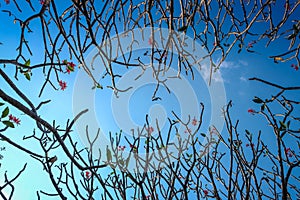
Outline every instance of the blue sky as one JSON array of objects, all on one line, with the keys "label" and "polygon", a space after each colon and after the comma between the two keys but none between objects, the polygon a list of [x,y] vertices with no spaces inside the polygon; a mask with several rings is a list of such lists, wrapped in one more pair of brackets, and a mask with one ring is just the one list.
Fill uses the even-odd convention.
[{"label": "blue sky", "polygon": [[[71,75],[63,74],[59,77],[69,84],[65,91],[55,91],[48,85],[39,99],[38,94],[44,79],[39,70],[33,72],[32,81],[27,81],[21,74],[16,84],[31,100],[37,104],[42,101],[51,99],[51,103],[42,107],[39,114],[49,121],[54,120],[63,126],[69,118],[73,118],[76,110],[76,98],[81,95],[85,98],[90,95],[88,101],[94,103],[92,109],[96,114],[95,123],[100,124],[102,130],[106,135],[109,131],[116,132],[120,129],[127,129],[121,125],[117,125],[116,119],[129,117],[125,113],[130,113],[131,120],[138,126],[143,126],[145,118],[145,113],[153,113],[155,117],[169,116],[172,110],[185,113],[187,109],[192,109],[187,105],[192,96],[185,95],[189,88],[185,88],[180,90],[176,87],[173,88],[174,93],[168,94],[163,88],[160,92],[164,100],[156,102],[150,101],[155,84],[147,84],[141,83],[133,92],[126,109],[116,107],[118,103],[110,89],[88,91],[87,88],[92,88],[91,83],[85,82],[83,91],[76,88],[76,84],[83,84],[80,78],[84,69],[77,69]],[[248,129],[255,133],[259,130],[270,131],[265,120],[261,116],[251,115],[246,111],[250,108],[259,109],[257,105],[252,102],[254,96],[268,98],[278,90],[254,81],[247,81],[251,77],[256,77],[285,86],[300,86],[300,72],[291,67],[293,61],[275,64],[268,56],[281,52],[288,44],[286,38],[271,44],[267,49],[263,43],[255,44],[253,49],[258,53],[249,54],[244,50],[239,54],[234,50],[222,65],[220,70],[213,77],[213,83],[223,83],[226,95],[226,101],[233,100],[232,119],[240,119],[240,130]],[[4,171],[8,169],[8,176],[13,176],[22,168],[24,163],[28,162],[27,169],[16,182],[16,188],[15,199],[32,199],[36,197],[35,190],[55,191],[49,185],[47,173],[36,173],[42,170],[42,166],[36,161],[13,148],[0,142],[0,146],[6,146],[0,170],[0,182],[2,179]],[[5,19],[5,23],[0,23],[0,39],[3,43],[0,47],[0,58],[13,58],[17,55],[15,50],[18,43],[19,30],[12,19],[7,20],[7,13],[0,13],[0,18]],[[207,84],[209,71],[203,68],[202,75],[196,72],[196,80],[192,81],[189,77],[182,76],[194,92],[198,100],[206,103],[205,116],[211,117],[211,98],[218,98],[217,94],[211,96]],[[23,143],[23,135],[28,136],[32,134],[34,122],[30,120],[19,111],[10,107],[13,113],[21,119],[21,125],[14,129],[9,130],[6,134],[18,141]],[[38,31],[28,36],[32,40],[31,47],[38,49],[40,44],[33,39],[39,36]],[[1,89],[8,92],[13,98],[17,96],[1,80]],[[73,134],[84,147],[83,134],[78,131]],[[37,52],[34,56],[30,57],[32,63],[42,62]],[[14,73],[13,66],[8,66],[4,69],[12,78]],[[57,151],[52,151],[53,155],[58,155],[59,161],[63,162],[66,158]],[[38,144],[27,142],[27,146],[33,149],[39,149]],[[1,9],[14,9],[12,5],[5,5],[1,2]],[[290,96],[295,99],[300,99],[300,93],[294,93]],[[270,135],[263,134],[263,139],[270,140]],[[90,121],[89,117],[83,118],[81,124],[86,120]],[[278,5],[278,12],[283,8]],[[206,128],[208,123],[204,125],[204,133]],[[298,14],[294,19],[300,19]],[[252,42],[250,37],[246,42]],[[20,14],[26,16],[27,12]],[[192,118],[197,112],[191,114]],[[115,115],[113,109],[117,109]],[[96,131],[92,128],[91,132]],[[150,123],[154,123],[153,119]]]}]

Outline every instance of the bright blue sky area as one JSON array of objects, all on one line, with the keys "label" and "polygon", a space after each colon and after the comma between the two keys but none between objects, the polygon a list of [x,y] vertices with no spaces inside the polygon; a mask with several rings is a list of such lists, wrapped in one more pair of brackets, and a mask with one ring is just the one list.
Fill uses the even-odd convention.
[{"label": "bright blue sky area", "polygon": [[[266,121],[260,116],[251,115],[246,111],[250,108],[258,110],[258,106],[251,101],[255,95],[263,98],[268,98],[278,90],[254,81],[246,80],[251,77],[256,77],[285,86],[300,86],[300,71],[296,71],[290,67],[292,62],[275,64],[272,59],[266,57],[278,53],[288,45],[287,40],[280,40],[268,48],[265,48],[262,43],[254,45],[254,48],[259,54],[253,54],[247,53],[243,50],[240,54],[236,54],[237,50],[232,53],[223,64],[220,71],[224,81],[227,101],[233,100],[232,119],[240,119],[240,131],[247,129],[254,133],[261,129],[266,132],[263,135],[263,139],[270,140],[270,136],[265,134],[270,131]],[[67,82],[69,87],[64,91],[55,91],[49,86],[47,86],[41,98],[37,97],[43,81],[43,75],[37,71],[33,72],[32,80],[29,82],[20,73],[19,80],[15,84],[36,104],[45,100],[51,99],[51,103],[42,107],[39,113],[46,119],[50,121],[55,119],[58,124],[64,125],[68,119],[73,117],[73,96],[75,80],[79,70],[77,68],[75,72],[68,75],[61,75],[61,79]],[[6,169],[10,178],[13,176],[22,168],[24,163],[28,163],[27,169],[16,182],[16,188],[15,199],[34,199],[36,196],[35,191],[40,189],[51,192],[53,188],[49,186],[47,173],[37,173],[43,167],[36,161],[32,161],[31,157],[25,156],[14,148],[0,143],[1,146],[6,146],[6,149],[0,170],[2,174]],[[179,103],[175,95],[164,93],[166,101],[156,102],[151,101],[152,92],[154,88],[154,84],[150,84],[137,89],[134,93],[129,102],[128,111],[132,116],[133,121],[142,126],[145,118],[144,113],[150,112],[152,107],[154,109],[163,107],[168,117],[172,117],[169,111],[174,110],[180,111],[180,106],[186,106]],[[111,109],[111,104],[112,94],[111,90],[106,89],[95,91],[95,110],[98,122],[105,133],[118,131]],[[0,41],[4,43],[0,47],[0,58],[14,58],[16,55],[15,49],[19,42],[17,25],[13,24],[12,20],[7,20],[7,13],[0,13],[0,18],[5,19],[5,23],[0,23]],[[34,126],[34,122],[26,117],[21,113],[10,106],[12,112],[21,119],[21,125],[14,129],[9,130],[6,134],[12,138],[23,143],[22,139],[24,135],[28,136],[32,134],[32,130]],[[210,109],[209,93],[203,78],[196,72],[196,81],[187,80],[191,85],[200,101],[207,102],[205,116],[211,116]],[[12,96],[16,96],[1,80],[1,88]],[[5,70],[12,78],[14,73],[14,66],[8,66]],[[32,63],[37,63],[41,62],[40,57],[36,54],[30,58]],[[28,142],[27,147],[34,149],[38,149],[38,144]],[[39,45],[37,40],[32,40],[31,46],[38,49]],[[5,5],[1,2],[2,6],[1,9],[12,9],[13,5]],[[300,94],[293,93],[292,98],[296,99],[300,99]],[[64,156],[60,154],[58,162],[64,162]],[[39,34],[34,33],[29,38],[39,37]],[[74,132],[75,137],[79,137],[77,132]],[[204,133],[207,126],[203,125]],[[0,181],[4,180],[2,175],[1,175]],[[299,20],[299,15],[294,17]],[[279,10],[284,7],[278,6]],[[39,6],[37,0],[36,7]],[[26,11],[22,15],[26,16]],[[24,185],[24,180],[28,181]],[[53,155],[57,154],[54,150]],[[163,89],[159,92],[163,93]]]}]

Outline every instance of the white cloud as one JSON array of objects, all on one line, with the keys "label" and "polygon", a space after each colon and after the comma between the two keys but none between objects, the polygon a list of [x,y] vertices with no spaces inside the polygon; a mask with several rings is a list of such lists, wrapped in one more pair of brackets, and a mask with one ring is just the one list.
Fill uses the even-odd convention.
[{"label": "white cloud", "polygon": [[[200,68],[202,69],[200,70],[204,80],[208,82],[209,82],[210,77],[211,75],[211,71],[210,66],[204,65]],[[219,71],[218,69],[215,73],[213,70],[212,75],[212,81],[217,82],[222,82],[224,81],[221,75],[220,69]]]},{"label": "white cloud", "polygon": [[225,61],[221,63],[220,68],[221,69],[226,69],[237,68],[238,66],[234,64],[234,62],[229,61]]},{"label": "white cloud", "polygon": [[243,76],[241,76],[240,79],[240,81],[245,82],[247,81],[247,78]]},{"label": "white cloud", "polygon": [[243,60],[239,60],[238,62],[242,65],[244,66],[248,66],[248,62],[247,62]]},{"label": "white cloud", "polygon": [[[221,64],[220,69],[215,72],[213,70],[212,75],[212,81],[217,82],[229,82],[229,80],[225,80],[222,76],[222,74],[225,72],[223,71],[229,69],[233,69],[233,70],[242,66],[248,66],[248,64],[247,62],[242,60],[238,60],[237,62],[229,61],[225,61]],[[203,77],[204,80],[208,82],[210,78],[211,73],[210,72],[210,66],[204,65],[201,68],[201,73]],[[242,81],[247,81],[247,78],[242,76],[240,79]]]},{"label": "white cloud", "polygon": [[229,61],[225,61],[221,64],[220,68],[221,70],[224,69],[229,69],[238,68],[242,66],[248,66],[248,63],[246,61],[242,60],[238,60],[237,62]]}]

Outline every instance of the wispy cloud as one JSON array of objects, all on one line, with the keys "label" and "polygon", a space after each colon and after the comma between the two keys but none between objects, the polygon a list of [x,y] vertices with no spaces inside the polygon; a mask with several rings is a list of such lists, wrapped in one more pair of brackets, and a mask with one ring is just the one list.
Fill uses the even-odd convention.
[{"label": "wispy cloud", "polygon": [[247,78],[243,76],[241,76],[240,79],[240,81],[245,82],[247,81]]},{"label": "wispy cloud", "polygon": [[[228,70],[228,69],[232,69],[234,70],[240,67],[248,66],[248,64],[247,62],[242,60],[237,60],[239,61],[225,61],[221,64],[220,69],[215,72],[213,70],[212,76],[212,78],[211,76],[213,82],[229,82],[229,80],[225,79],[224,78],[224,72]],[[210,77],[210,66],[206,65],[203,65],[201,69],[201,73],[205,81],[209,81]],[[247,78],[242,76],[240,78],[241,81],[247,81]]]},{"label": "wispy cloud", "polygon": [[243,60],[239,60],[238,62],[242,65],[244,66],[248,66],[248,62],[247,62]]},{"label": "wispy cloud", "polygon": [[248,62],[247,62],[243,60],[239,60],[237,61],[225,61],[221,64],[220,68],[221,70],[224,69],[229,69],[238,68],[242,66],[248,66]]},{"label": "wispy cloud", "polygon": [[[210,77],[211,73],[210,66],[206,65],[204,65],[203,67],[202,65],[201,71],[200,69],[203,79],[207,82],[209,82]],[[214,72],[212,72],[212,77],[211,77],[213,82],[222,82],[224,81],[221,75],[221,73],[219,69],[218,71]]]}]

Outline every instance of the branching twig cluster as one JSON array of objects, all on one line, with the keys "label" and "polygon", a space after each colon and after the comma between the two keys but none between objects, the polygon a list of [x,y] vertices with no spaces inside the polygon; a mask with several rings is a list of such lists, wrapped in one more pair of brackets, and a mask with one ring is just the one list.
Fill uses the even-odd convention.
[{"label": "branching twig cluster", "polygon": [[[285,40],[289,45],[278,55],[270,55],[276,63],[294,59],[299,67],[299,22],[295,18],[299,8],[299,1],[289,1],[277,2],[272,0],[264,1],[230,1],[226,0],[212,1],[195,0],[163,1],[108,1],[101,3],[94,1],[72,1],[72,4],[60,4],[54,0],[45,0],[37,8],[31,1],[27,1],[28,5],[13,1],[20,12],[25,11],[31,14],[24,19],[9,10],[3,10],[21,28],[16,59],[1,59],[0,63],[16,65],[16,78],[19,72],[27,73],[37,68],[42,68],[45,75],[45,81],[40,92],[40,96],[48,83],[55,88],[56,83],[60,80],[59,75],[63,72],[64,60],[67,53],[70,59],[74,59],[86,72],[92,79],[96,87],[100,84],[93,73],[93,68],[86,59],[88,54],[95,48],[97,57],[103,61],[106,72],[104,76],[109,76],[111,81],[107,86],[116,92],[126,92],[128,88],[122,89],[116,84],[119,76],[119,68],[126,68],[139,67],[143,71],[146,67],[150,67],[157,82],[157,90],[159,85],[168,86],[160,76],[166,73],[170,66],[177,66],[178,77],[183,73],[190,73],[194,76],[193,69],[198,66],[203,58],[209,58],[211,74],[218,69],[231,51],[244,49],[251,53],[255,52],[255,46],[260,42],[265,42],[267,47],[277,41]],[[137,55],[133,52],[135,45],[140,45],[136,34],[135,36],[133,30],[137,30],[142,34],[143,40],[148,41],[149,51],[145,52],[143,56]],[[188,44],[188,49],[185,45],[186,36],[190,37],[194,42],[199,44],[208,54],[198,58],[192,54],[190,48],[195,48],[194,44]],[[31,56],[42,53],[43,60],[36,64],[26,65]],[[133,34],[127,46],[122,45],[121,33]],[[34,48],[30,37],[34,32],[35,38],[39,38],[39,49]],[[167,29],[170,34],[166,35],[155,36],[157,28]],[[145,35],[144,30],[148,28],[151,30],[149,35]],[[40,32],[36,34],[31,27],[37,28]],[[150,61],[145,65],[145,58]],[[128,52],[126,56],[123,52]]]},{"label": "branching twig cluster", "polygon": [[[279,89],[279,93],[265,99],[255,97],[253,101],[260,106],[259,110],[250,112],[264,116],[271,128],[272,133],[261,131],[254,133],[248,130],[240,131],[238,121],[234,122],[230,114],[231,101],[224,109],[224,115],[226,130],[221,132],[212,125],[208,128],[203,127],[204,105],[201,104],[200,116],[184,121],[173,112],[173,117],[168,118],[169,128],[166,132],[156,123],[156,127],[149,127],[148,116],[142,129],[132,130],[132,137],[124,136],[120,132],[114,136],[110,134],[110,144],[105,150],[97,148],[96,141],[100,136],[99,130],[95,138],[90,138],[88,125],[86,130],[89,146],[82,149],[72,134],[76,121],[88,110],[83,110],[72,120],[67,120],[64,128],[55,121],[49,122],[39,115],[39,109],[50,101],[35,103],[18,88],[12,78],[7,75],[6,68],[15,67],[15,79],[22,73],[29,80],[32,73],[42,72],[46,77],[39,91],[40,97],[46,86],[51,85],[55,90],[57,82],[61,84],[61,75],[74,70],[72,60],[88,74],[95,86],[101,88],[103,83],[97,79],[93,73],[97,58],[104,64],[105,72],[102,78],[111,80],[107,86],[116,93],[127,92],[130,88],[122,88],[116,83],[122,76],[120,68],[128,70],[136,67],[142,71],[137,79],[143,76],[149,68],[157,84],[152,100],[158,99],[156,94],[160,86],[168,89],[167,78],[179,78],[184,73],[194,78],[194,69],[203,65],[202,60],[209,59],[211,75],[235,48],[253,53],[257,43],[265,41],[267,47],[278,40],[287,39],[289,44],[280,55],[271,55],[275,62],[295,59],[299,67],[299,20],[292,21],[299,8],[300,1],[286,1],[282,4],[272,0],[234,1],[223,0],[215,1],[196,0],[192,1],[128,1],[115,1],[73,0],[70,4],[51,0],[40,1],[40,6],[28,0],[22,3],[14,0],[10,3],[15,6],[18,12],[3,10],[20,28],[16,58],[0,59],[0,71],[1,79],[17,96],[13,97],[0,87],[1,106],[7,103],[19,110],[35,122],[36,126],[30,135],[24,136],[23,140],[36,144],[41,148],[38,152],[23,144],[19,144],[12,138],[4,134],[9,128],[13,128],[18,119],[10,115],[12,122],[8,119],[9,109],[4,109],[1,116],[0,139],[30,156],[44,167],[44,173],[48,174],[55,192],[37,191],[38,200],[44,195],[78,199],[199,199],[205,198],[226,199],[289,199],[293,196],[299,197],[299,135],[299,117],[297,112],[300,102],[296,99],[289,99],[282,94],[287,91],[297,91],[300,87],[285,87],[256,78],[251,79]],[[4,183],[0,183],[0,194],[3,199],[11,199],[14,192],[14,181],[20,177],[26,166],[11,180],[5,172]],[[197,42],[208,54],[198,57],[189,50]],[[31,35],[34,30],[39,30],[39,48],[32,46]],[[145,41],[148,46],[142,54],[135,52],[136,45],[141,45]],[[177,71],[176,77],[163,77],[175,64]],[[271,134],[276,144],[272,145],[262,139],[265,134]],[[38,53],[43,59],[32,65],[29,59]],[[66,156],[64,162],[53,153],[58,149]],[[92,62],[87,59],[89,52],[96,49]],[[3,192],[7,187],[11,187],[11,194],[8,198]],[[24,19],[18,15],[26,9],[28,16]],[[121,37],[127,36],[131,38],[125,46]],[[276,6],[283,6],[282,13],[274,12]],[[187,45],[188,37],[192,38],[192,43]],[[139,30],[141,38],[136,35],[135,29]],[[155,128],[157,134],[151,134]],[[292,28],[287,26],[293,22]]]}]

